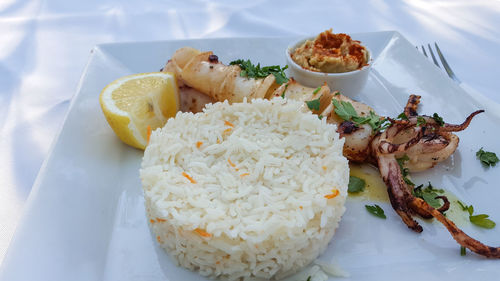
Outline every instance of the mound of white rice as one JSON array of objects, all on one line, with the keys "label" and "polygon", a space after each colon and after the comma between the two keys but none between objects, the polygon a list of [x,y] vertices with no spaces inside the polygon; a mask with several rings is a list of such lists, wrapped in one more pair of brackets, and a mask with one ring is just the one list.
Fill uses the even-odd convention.
[{"label": "mound of white rice", "polygon": [[142,162],[141,176],[150,225],[159,243],[178,264],[206,276],[232,280],[242,280],[253,278],[279,279],[295,272],[311,262],[325,250],[335,231],[343,213],[349,175],[347,159],[342,156],[343,139],[339,140],[335,127],[304,109],[304,103],[278,98],[271,100],[255,100],[236,104],[218,103],[207,106],[203,113],[179,113],[162,128],[153,132]]}]

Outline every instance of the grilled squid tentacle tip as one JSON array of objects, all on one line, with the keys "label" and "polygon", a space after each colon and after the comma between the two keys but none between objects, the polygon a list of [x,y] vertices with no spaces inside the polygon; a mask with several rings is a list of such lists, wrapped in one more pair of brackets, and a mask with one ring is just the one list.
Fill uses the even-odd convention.
[{"label": "grilled squid tentacle tip", "polygon": [[474,117],[479,114],[485,112],[484,110],[478,110],[471,113],[462,124],[451,124],[445,123],[444,126],[439,128],[439,131],[446,132],[456,132],[464,130],[468,127]]}]

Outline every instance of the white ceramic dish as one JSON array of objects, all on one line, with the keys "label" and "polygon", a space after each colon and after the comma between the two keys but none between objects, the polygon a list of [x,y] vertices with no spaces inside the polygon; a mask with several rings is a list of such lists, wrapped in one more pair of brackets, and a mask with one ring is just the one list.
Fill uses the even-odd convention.
[{"label": "white ceramic dish", "polygon": [[[111,44],[97,46],[93,51],[61,131],[42,167],[25,208],[25,212],[0,270],[0,281],[34,280],[121,280],[207,280],[197,274],[175,266],[164,252],[156,244],[147,226],[138,170],[143,152],[122,144],[108,126],[99,106],[98,95],[104,86],[117,78],[128,74],[158,70],[177,48],[187,46],[214,51],[224,63],[239,58],[248,58],[263,65],[284,64],[283,51],[294,38],[239,38],[201,40]],[[396,116],[401,112],[409,94],[422,94],[421,113],[439,112],[447,122],[461,122],[467,114],[479,108],[484,108],[488,111],[474,119],[470,127],[459,135],[461,139],[458,151],[448,160],[429,171],[413,175],[414,182],[425,183],[430,180],[435,186],[448,189],[466,203],[474,205],[476,212],[490,214],[494,221],[500,224],[500,187],[500,166],[485,170],[476,158],[475,153],[480,147],[500,153],[499,130],[500,119],[496,105],[478,103],[421,55],[406,39],[396,32],[355,34],[372,50],[374,63],[366,86],[358,98],[370,105],[381,115]],[[381,220],[366,212],[364,206],[367,202],[348,200],[346,212],[334,239],[320,259],[326,261],[334,260],[351,275],[350,280],[496,280],[500,273],[500,260],[489,260],[470,253],[463,257],[459,253],[459,247],[441,225],[436,223],[423,223],[424,232],[419,235],[408,230],[388,204],[377,202],[385,211],[387,219]],[[469,234],[491,245],[500,245],[500,226],[488,231],[465,223],[461,227]]]},{"label": "white ceramic dish", "polygon": [[352,98],[357,98],[357,96],[362,90],[365,87],[373,61],[370,49],[365,46],[368,51],[369,57],[368,64],[357,70],[341,73],[327,73],[311,71],[303,68],[292,59],[291,55],[295,49],[299,47],[307,40],[313,40],[317,37],[310,37],[296,41],[295,41],[289,45],[285,52],[286,60],[289,67],[288,74],[303,85],[314,88],[327,83],[327,84],[331,90],[340,91],[342,94]]}]

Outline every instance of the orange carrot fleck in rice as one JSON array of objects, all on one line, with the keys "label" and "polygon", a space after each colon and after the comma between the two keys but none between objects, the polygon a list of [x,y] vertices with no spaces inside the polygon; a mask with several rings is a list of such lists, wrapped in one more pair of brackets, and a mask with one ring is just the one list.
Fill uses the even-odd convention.
[{"label": "orange carrot fleck in rice", "polygon": [[198,233],[200,236],[210,238],[208,237],[212,237],[212,234],[208,233],[205,231],[199,228],[196,228],[194,231]]},{"label": "orange carrot fleck in rice", "polygon": [[199,141],[196,143],[196,147],[199,148],[202,146],[203,142]]},{"label": "orange carrot fleck in rice", "polygon": [[244,173],[240,175],[240,177],[244,177],[250,175],[249,173]]},{"label": "orange carrot fleck in rice", "polygon": [[182,172],[182,175],[187,178],[190,182],[194,184],[198,182],[191,177],[191,176],[184,172]]},{"label": "orange carrot fleck in rice", "polygon": [[156,221],[159,222],[166,222],[166,220],[161,218],[156,218]]},{"label": "orange carrot fleck in rice", "polygon": [[325,195],[324,197],[328,199],[330,199],[334,198],[339,195],[339,190],[335,189],[332,189],[332,194]]},{"label": "orange carrot fleck in rice", "polygon": [[229,126],[234,127],[234,126],[235,125],[230,122],[226,120],[225,122],[224,120],[225,125]]}]

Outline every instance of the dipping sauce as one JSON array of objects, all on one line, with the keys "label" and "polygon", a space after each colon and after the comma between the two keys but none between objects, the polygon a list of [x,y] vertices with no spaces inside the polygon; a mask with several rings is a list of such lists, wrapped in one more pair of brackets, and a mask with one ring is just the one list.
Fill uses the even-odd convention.
[{"label": "dipping sauce", "polygon": [[300,46],[291,52],[291,58],[299,65],[303,68],[311,71],[329,73],[340,73],[352,71],[359,69],[368,64],[369,54],[368,50],[357,41],[352,39],[349,35],[341,33],[337,34],[332,33],[332,28],[319,34],[313,41],[307,40]]}]

